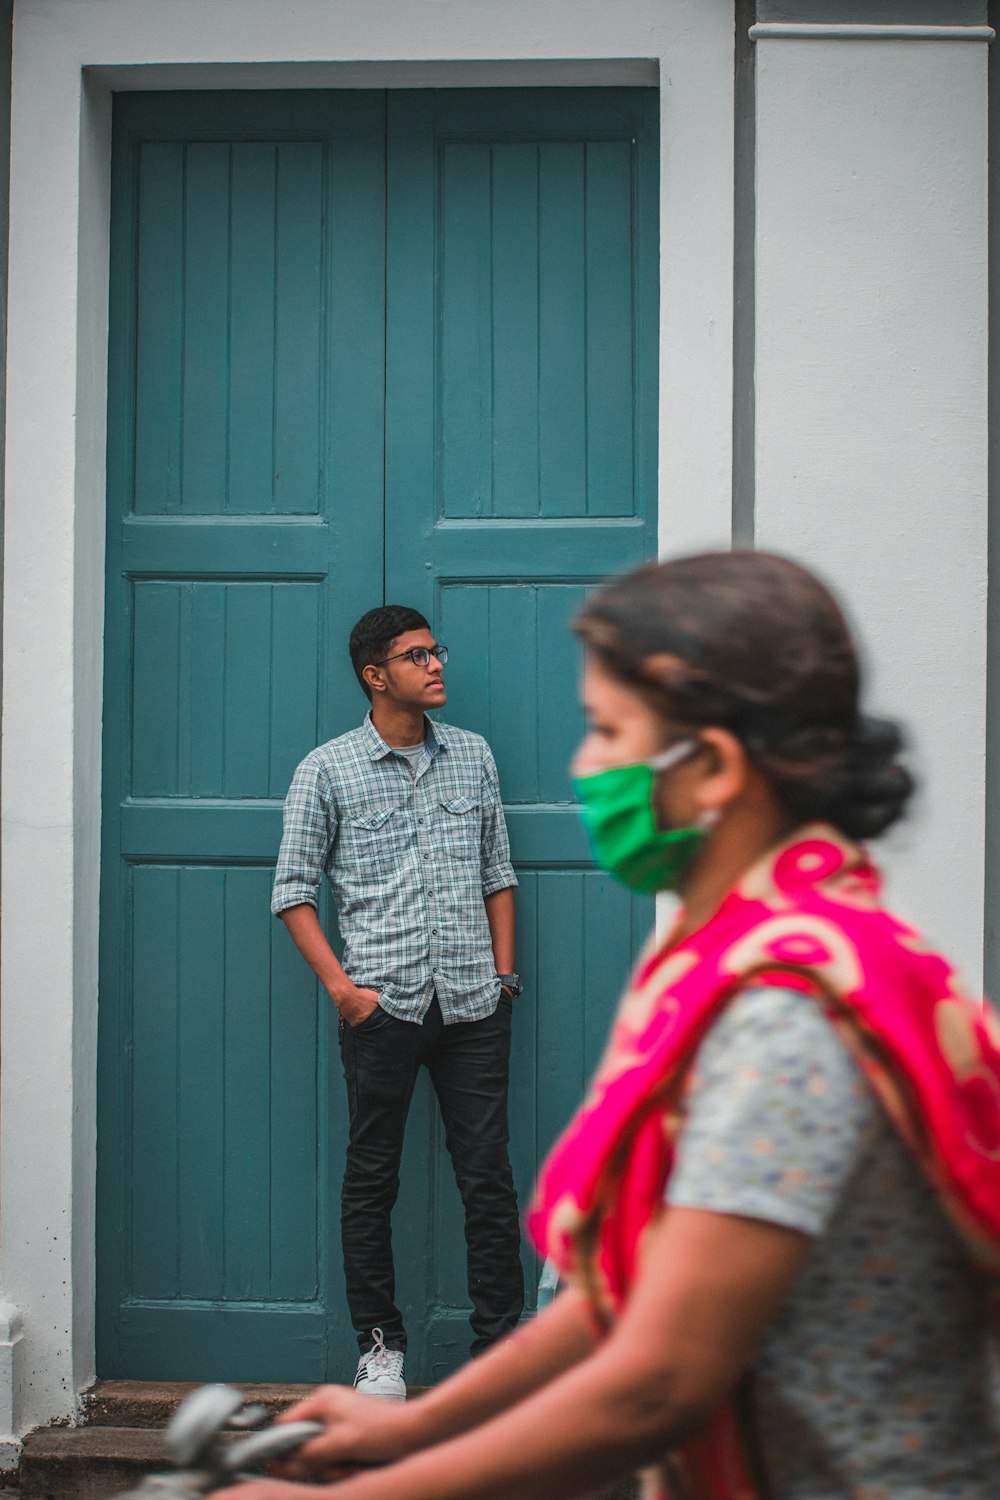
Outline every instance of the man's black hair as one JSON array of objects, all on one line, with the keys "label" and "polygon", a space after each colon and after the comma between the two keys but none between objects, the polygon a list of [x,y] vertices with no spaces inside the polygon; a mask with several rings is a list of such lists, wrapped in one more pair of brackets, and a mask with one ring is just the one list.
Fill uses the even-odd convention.
[{"label": "man's black hair", "polygon": [[414,609],[399,605],[384,605],[368,611],[353,627],[349,641],[349,650],[354,671],[365,694],[371,700],[372,694],[362,675],[365,667],[381,661],[391,653],[392,644],[400,635],[415,630],[431,628],[424,616]]}]

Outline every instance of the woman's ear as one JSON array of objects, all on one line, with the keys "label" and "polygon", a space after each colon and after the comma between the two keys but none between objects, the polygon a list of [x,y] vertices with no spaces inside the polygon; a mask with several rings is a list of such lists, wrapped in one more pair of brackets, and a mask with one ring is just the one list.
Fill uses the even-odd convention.
[{"label": "woman's ear", "polygon": [[746,791],[753,773],[745,748],[739,739],[729,731],[721,727],[711,726],[701,730],[699,738],[705,752],[701,757],[700,773],[691,791],[702,813],[719,816]]}]

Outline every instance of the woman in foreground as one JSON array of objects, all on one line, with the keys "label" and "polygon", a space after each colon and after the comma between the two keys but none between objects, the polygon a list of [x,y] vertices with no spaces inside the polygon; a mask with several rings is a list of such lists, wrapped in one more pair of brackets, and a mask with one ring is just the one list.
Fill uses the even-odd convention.
[{"label": "woman in foreground", "polygon": [[[857,657],[837,605],[814,577],[785,559],[738,551],[646,567],[597,593],[576,624],[587,651],[584,694],[590,727],[573,766],[597,860],[637,890],[679,889],[684,904],[671,933],[640,960],[589,1097],[544,1168],[528,1225],[539,1249],[555,1259],[569,1285],[533,1323],[420,1399],[398,1407],[336,1387],[321,1388],[287,1416],[320,1418],[326,1427],[285,1470],[297,1477],[338,1479],[336,1500],[534,1500],[592,1494],[640,1465],[651,1469],[650,1489],[683,1500],[986,1500],[997,1492],[1000,1416],[991,1387],[992,1287],[1000,1262],[1000,1037],[993,1015],[962,996],[948,964],[881,906],[878,874],[856,840],[877,837],[900,815],[911,789],[894,728],[859,716]],[[233,1498],[275,1500],[300,1492],[280,1481],[261,1481]]]}]

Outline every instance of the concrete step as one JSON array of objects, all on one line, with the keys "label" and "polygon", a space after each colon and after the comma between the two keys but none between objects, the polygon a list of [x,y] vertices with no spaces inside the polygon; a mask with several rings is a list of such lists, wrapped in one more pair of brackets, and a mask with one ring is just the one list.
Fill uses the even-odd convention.
[{"label": "concrete step", "polygon": [[[149,1382],[134,1380],[99,1380],[82,1396],[86,1425],[122,1428],[163,1428],[182,1400],[199,1387],[197,1382]],[[315,1387],[309,1384],[237,1383],[249,1402],[263,1405],[275,1415],[309,1393]]]},{"label": "concrete step", "polygon": [[[35,1430],[26,1437],[18,1474],[19,1496],[12,1490],[11,1500],[107,1500],[137,1483],[148,1472],[166,1467],[162,1430],[177,1406],[197,1386],[193,1383],[165,1383],[130,1381],[100,1381],[84,1395],[85,1425],[77,1427],[52,1427]],[[314,1388],[306,1385],[248,1384],[240,1385],[249,1400],[263,1404],[276,1414]],[[602,1500],[637,1500],[639,1490],[629,1482],[606,1496]]]},{"label": "concrete step", "polygon": [[39,1429],[26,1436],[19,1469],[19,1487],[22,1500],[105,1500],[134,1484],[148,1471],[164,1466],[162,1434],[150,1428],[86,1427],[54,1427]]},{"label": "concrete step", "polygon": [[[18,1474],[21,1500],[107,1500],[140,1480],[149,1471],[168,1467],[163,1444],[163,1429],[182,1400],[197,1388],[197,1383],[99,1380],[83,1397],[84,1426],[39,1428],[26,1437]],[[248,1383],[240,1386],[249,1401],[260,1403],[275,1415],[312,1390],[310,1385]]]}]

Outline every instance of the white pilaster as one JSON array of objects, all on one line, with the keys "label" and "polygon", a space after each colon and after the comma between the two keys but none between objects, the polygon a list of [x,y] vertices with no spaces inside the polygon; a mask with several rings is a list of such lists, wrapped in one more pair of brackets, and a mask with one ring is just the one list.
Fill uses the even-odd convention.
[{"label": "white pilaster", "polygon": [[0,1471],[15,1468],[20,1458],[21,1446],[17,1420],[17,1396],[20,1376],[19,1359],[22,1330],[19,1310],[11,1303],[0,1300]]},{"label": "white pilaster", "polygon": [[845,597],[868,651],[870,706],[907,721],[923,790],[916,816],[890,841],[891,898],[955,956],[972,984],[981,982],[984,846],[987,456],[986,28],[933,37],[926,28],[875,28],[879,35],[848,35],[860,28],[757,28],[756,306],[756,544],[790,553],[815,566]]}]

